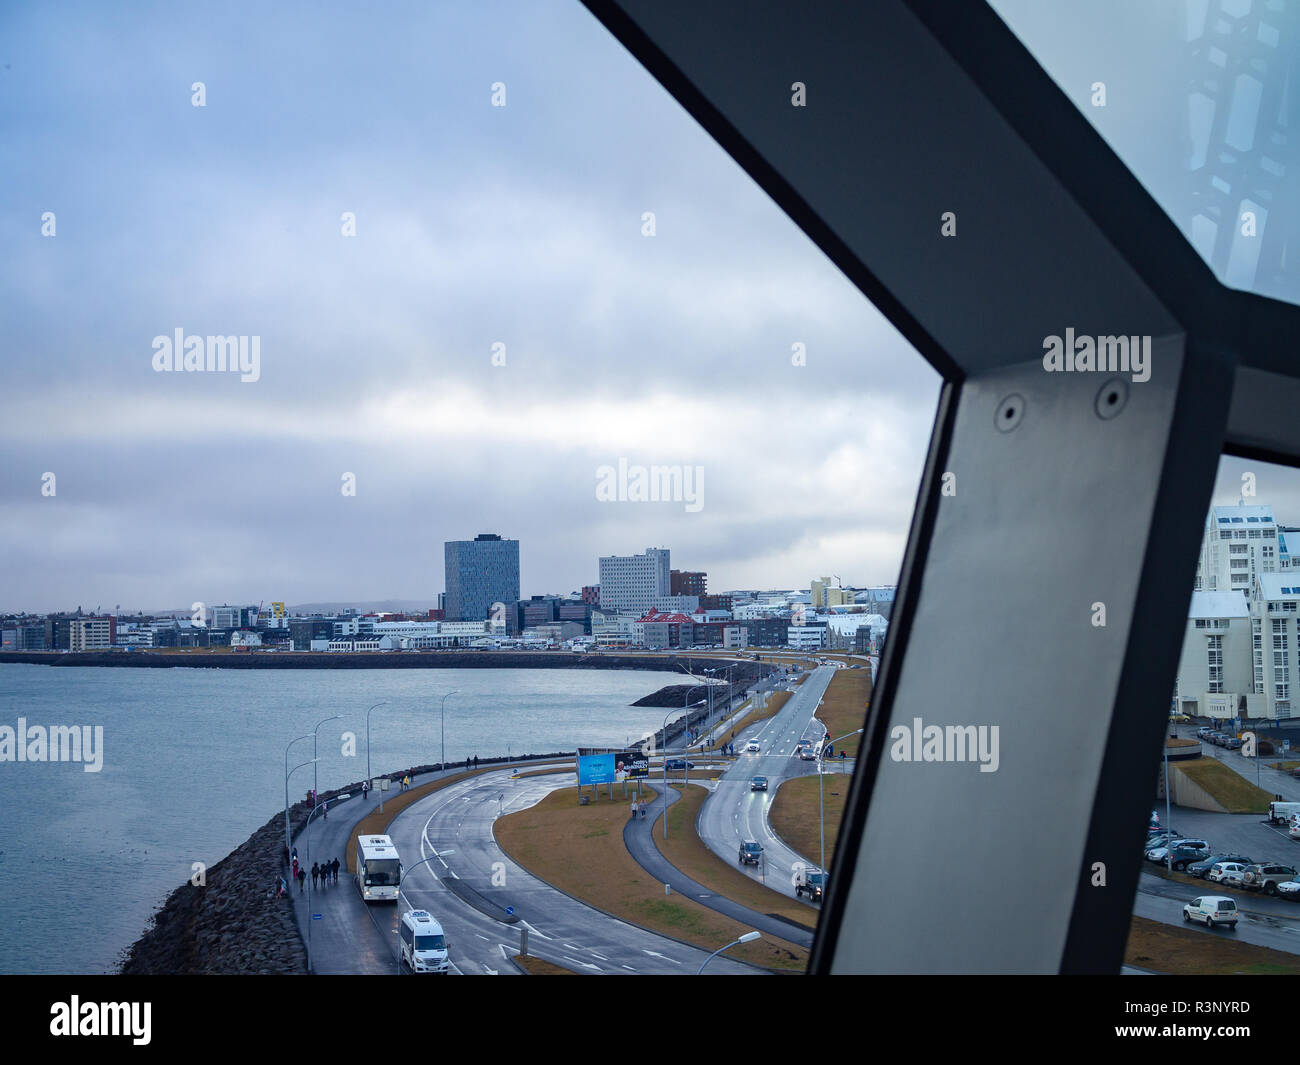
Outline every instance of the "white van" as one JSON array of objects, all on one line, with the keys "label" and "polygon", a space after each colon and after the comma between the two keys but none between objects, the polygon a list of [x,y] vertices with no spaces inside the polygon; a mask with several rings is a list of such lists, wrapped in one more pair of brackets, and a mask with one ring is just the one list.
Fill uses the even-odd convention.
[{"label": "white van", "polygon": [[1238,918],[1238,913],[1234,899],[1220,896],[1205,896],[1194,900],[1183,908],[1184,921],[1190,922],[1196,920],[1203,922],[1208,929],[1225,925],[1235,929]]},{"label": "white van", "polygon": [[404,963],[417,973],[447,973],[449,964],[445,936],[441,925],[431,914],[423,910],[411,910],[403,914],[400,925],[401,956]]}]

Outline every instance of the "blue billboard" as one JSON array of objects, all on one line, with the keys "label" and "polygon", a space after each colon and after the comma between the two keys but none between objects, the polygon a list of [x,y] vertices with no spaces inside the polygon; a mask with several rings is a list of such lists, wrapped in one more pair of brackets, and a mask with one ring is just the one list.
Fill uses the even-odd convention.
[{"label": "blue billboard", "polygon": [[616,760],[614,753],[589,755],[578,755],[577,760],[579,785],[594,785],[615,782]]}]

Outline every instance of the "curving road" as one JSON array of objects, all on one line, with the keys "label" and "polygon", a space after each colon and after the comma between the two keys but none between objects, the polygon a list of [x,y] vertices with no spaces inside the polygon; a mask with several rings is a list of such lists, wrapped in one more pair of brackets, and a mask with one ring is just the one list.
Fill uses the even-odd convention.
[{"label": "curving road", "polygon": [[[709,953],[637,927],[576,900],[540,880],[512,860],[497,846],[492,829],[497,817],[532,806],[556,788],[574,785],[573,774],[515,779],[502,770],[456,784],[414,803],[398,817],[389,830],[409,872],[404,878],[402,908],[427,908],[443,925],[448,937],[450,960],[459,973],[488,974],[511,971],[504,959],[518,952],[520,929],[529,928],[529,953],[576,971],[610,975],[695,973]],[[761,970],[720,957],[709,964],[709,974],[756,974]],[[504,907],[513,907],[519,924],[506,924],[489,914],[503,915]],[[433,859],[415,869],[415,862],[425,858]],[[387,917],[395,929],[397,913]]]},{"label": "curving road", "polygon": [[[783,780],[816,773],[817,763],[794,758],[795,745],[802,739],[818,742],[825,738],[825,727],[813,716],[837,667],[829,665],[818,666],[795,690],[783,708],[772,718],[744,730],[736,739],[739,751],[751,737],[758,740],[762,748],[758,754],[741,754],[736,763],[726,770],[703,805],[697,823],[698,834],[715,854],[740,868],[745,874],[794,899],[794,866],[816,863],[816,856],[800,856],[775,834],[768,822],[769,806]],[[736,861],[741,841],[756,840],[765,848],[760,866],[742,866]],[[757,775],[768,777],[769,791],[751,792],[750,780]],[[853,763],[826,762],[828,772],[851,772]]]}]

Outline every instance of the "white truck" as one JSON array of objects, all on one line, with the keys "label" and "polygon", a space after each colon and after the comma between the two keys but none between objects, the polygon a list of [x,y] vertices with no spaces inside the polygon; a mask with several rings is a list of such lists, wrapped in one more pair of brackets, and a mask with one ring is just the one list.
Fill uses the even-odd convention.
[{"label": "white truck", "polygon": [[401,876],[401,858],[388,835],[363,835],[356,838],[356,882],[364,901],[397,901]]},{"label": "white truck", "polygon": [[1300,814],[1300,802],[1275,802],[1269,803],[1269,819],[1271,823],[1280,824],[1289,822],[1294,814]]}]

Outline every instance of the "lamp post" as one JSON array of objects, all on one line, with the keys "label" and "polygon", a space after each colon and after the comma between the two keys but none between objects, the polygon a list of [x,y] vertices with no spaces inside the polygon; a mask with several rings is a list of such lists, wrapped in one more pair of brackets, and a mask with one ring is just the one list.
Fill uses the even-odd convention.
[{"label": "lamp post", "polygon": [[[312,972],[311,948],[312,938],[314,882],[313,887],[308,889],[307,953],[308,969],[310,975]],[[327,804],[323,803],[311,809],[304,827],[306,850],[305,858],[307,863],[311,863],[311,841],[309,832],[311,821],[316,812],[327,810]],[[304,864],[301,868],[308,868]]]},{"label": "lamp post", "polygon": [[441,750],[440,763],[444,772],[447,767],[445,756],[445,703],[446,699],[455,694],[460,694],[457,690],[442,696],[441,703]]},{"label": "lamp post", "polygon": [[712,959],[733,946],[754,941],[761,938],[761,933],[755,930],[747,933],[709,955],[702,964],[696,975],[701,975],[705,967]]},{"label": "lamp post", "polygon": [[820,850],[821,872],[826,873],[825,854],[824,809],[824,785],[823,780],[824,774],[823,761],[826,748],[850,736],[861,733],[863,729],[859,728],[827,742],[823,744],[817,759],[819,783]]},{"label": "lamp post", "polygon": [[373,779],[371,773],[370,744],[370,715],[372,711],[380,706],[386,705],[387,701],[382,701],[375,704],[368,709],[366,713],[366,734],[367,756],[367,770],[366,779],[368,788]]},{"label": "lamp post", "polygon": [[664,789],[665,811],[663,829],[663,837],[666,841],[668,837],[667,813],[668,803],[668,750],[669,746],[667,732],[667,724],[672,715],[671,709],[666,716],[662,728],[664,739]]},{"label": "lamp post", "polygon": [[[316,741],[319,728],[324,724],[332,720],[340,719],[341,715],[333,715],[324,719],[317,724],[313,732],[313,761],[316,761],[317,757]],[[318,777],[317,770],[314,768],[313,779],[313,804],[318,791]]]},{"label": "lamp post", "polygon": [[[289,795],[288,790],[288,780],[291,773],[288,764],[288,752],[293,744],[307,737],[311,734],[305,734],[290,741],[286,747],[284,756],[285,766],[285,837],[286,859],[290,851]],[[302,767],[298,766],[295,770]]]}]

